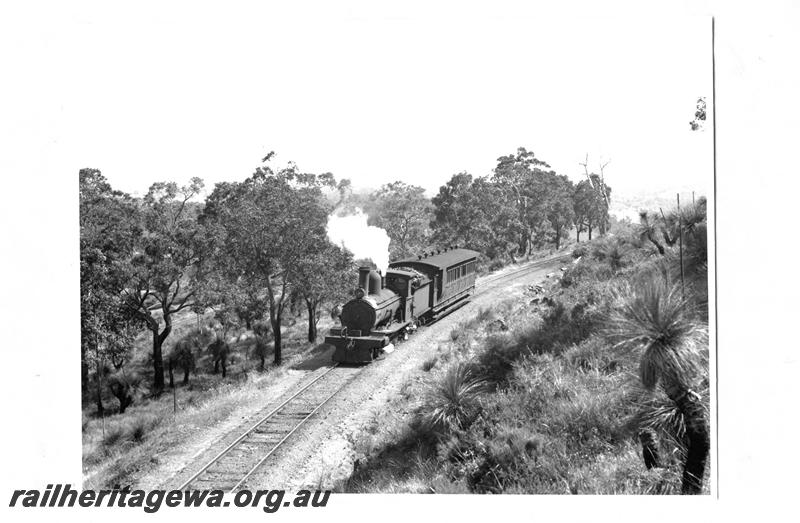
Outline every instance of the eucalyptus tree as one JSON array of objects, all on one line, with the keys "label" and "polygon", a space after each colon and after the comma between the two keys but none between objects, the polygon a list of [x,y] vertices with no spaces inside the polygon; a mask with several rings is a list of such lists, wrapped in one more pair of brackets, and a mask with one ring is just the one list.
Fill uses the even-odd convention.
[{"label": "eucalyptus tree", "polygon": [[560,248],[562,239],[573,225],[575,220],[573,196],[574,186],[570,180],[565,176],[550,172],[544,174],[544,215],[552,231],[556,249]]},{"label": "eucalyptus tree", "polygon": [[349,292],[356,287],[357,279],[356,267],[351,252],[328,242],[320,246],[319,250],[301,260],[297,268],[297,277],[292,289],[292,297],[297,301],[302,301],[306,308],[308,319],[308,341],[312,343],[316,341],[320,308],[325,303],[339,302],[347,299]]},{"label": "eucalyptus tree", "polygon": [[532,238],[545,220],[541,203],[544,190],[542,176],[544,169],[550,169],[550,165],[543,161],[536,158],[533,152],[521,147],[515,153],[498,158],[496,167],[493,172],[493,180],[500,187],[504,189],[505,200],[516,208],[519,236],[518,240],[519,252],[522,256],[530,251]]},{"label": "eucalyptus tree", "polygon": [[141,234],[140,218],[135,201],[127,194],[114,190],[98,169],[81,169],[79,173],[80,276],[81,334],[81,383],[83,392],[88,393],[90,364],[94,363],[97,386],[97,403],[99,412],[103,411],[101,395],[103,367],[109,360],[117,368],[121,367],[131,343],[136,323],[124,306],[122,291],[129,274],[127,260],[137,239]]},{"label": "eucalyptus tree", "polygon": [[431,227],[433,231],[433,239],[437,244],[444,245],[452,244],[469,245],[476,220],[473,193],[473,176],[465,172],[461,172],[452,176],[445,185],[441,186],[437,195],[432,198],[433,212],[433,218],[431,222]]},{"label": "eucalyptus tree", "polygon": [[395,181],[384,185],[372,194],[371,203],[367,210],[369,214],[369,224],[383,228],[390,237],[390,253],[392,258],[401,258],[424,250],[428,246],[430,235],[430,222],[432,218],[432,205],[430,199],[426,197],[424,188],[407,184],[401,181]]},{"label": "eucalyptus tree", "polygon": [[160,182],[153,184],[141,202],[141,208],[144,230],[136,245],[136,250],[129,262],[130,275],[125,291],[128,306],[152,333],[153,391],[157,394],[164,390],[164,379],[163,344],[172,331],[174,315],[195,305],[201,278],[198,277],[203,245],[199,240],[199,229],[196,217],[198,210],[192,199],[199,194],[204,185],[200,178],[193,178],[188,185],[179,188],[175,182]]},{"label": "eucalyptus tree", "polygon": [[282,342],[281,321],[288,302],[292,285],[298,282],[298,265],[325,244],[327,219],[331,206],[324,197],[323,188],[336,188],[334,177],[328,173],[317,175],[300,172],[293,163],[279,169],[269,165],[273,155],[268,155],[267,160],[252,176],[243,182],[218,184],[207,199],[201,222],[215,231],[214,264],[233,285],[243,282],[251,286],[263,288],[266,292],[270,322],[274,340],[274,361],[278,366],[282,360]]},{"label": "eucalyptus tree", "polygon": [[599,175],[590,174],[591,179],[581,180],[575,187],[573,194],[573,209],[575,217],[575,225],[577,229],[577,240],[579,241],[581,232],[588,231],[588,239],[591,240],[593,231],[598,228],[603,235],[609,223],[609,208],[605,198],[611,194],[611,188],[602,181]]}]

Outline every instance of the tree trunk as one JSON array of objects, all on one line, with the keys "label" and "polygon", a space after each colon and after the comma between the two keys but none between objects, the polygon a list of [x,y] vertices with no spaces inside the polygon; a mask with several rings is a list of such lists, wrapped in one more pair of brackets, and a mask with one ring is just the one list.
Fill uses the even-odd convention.
[{"label": "tree trunk", "polygon": [[103,367],[100,355],[99,345],[96,338],[92,337],[93,346],[95,351],[96,363],[96,398],[98,415],[103,416],[104,412],[104,407],[102,401],[102,377]]},{"label": "tree trunk", "polygon": [[651,429],[641,429],[638,436],[642,446],[643,456],[646,468],[649,469],[661,466],[656,433]]},{"label": "tree trunk", "polygon": [[282,361],[281,338],[282,338],[281,325],[281,313],[276,314],[271,314],[271,321],[273,330],[274,348],[274,361],[275,365],[281,365]]},{"label": "tree trunk", "polygon": [[102,400],[102,372],[99,363],[96,374],[96,386],[97,384],[96,397],[97,409],[98,415],[102,416],[104,413],[104,408]]},{"label": "tree trunk", "polygon": [[577,228],[576,241],[576,243],[580,243],[580,237],[581,229],[579,228]]},{"label": "tree trunk", "polygon": [[190,369],[191,368],[188,367],[184,368],[184,372],[183,385],[188,385],[190,376]]},{"label": "tree trunk", "polygon": [[223,357],[221,360],[222,374],[222,378],[225,378],[226,376],[227,364],[226,359],[227,361],[227,357]]},{"label": "tree trunk", "polygon": [[682,494],[701,494],[704,474],[710,446],[710,436],[703,409],[698,398],[693,393],[689,392],[679,402],[679,408],[683,414],[686,428],[686,435],[688,442],[686,461],[685,460],[682,482]]},{"label": "tree trunk", "polygon": [[82,400],[87,399],[89,390],[89,368],[88,364],[86,360],[87,348],[87,343],[82,341],[81,346],[81,384]]},{"label": "tree trunk", "polygon": [[133,401],[131,395],[126,392],[122,396],[118,398],[120,403],[119,412],[121,414],[123,414],[127,408],[127,407],[131,405]]},{"label": "tree trunk", "polygon": [[663,246],[654,238],[652,234],[648,234],[648,238],[656,247],[659,253],[659,254],[663,255],[665,254],[665,250]]},{"label": "tree trunk", "polygon": [[307,309],[308,313],[308,341],[312,343],[316,342],[317,336],[317,322],[316,305],[315,301],[311,300],[306,300]]},{"label": "tree trunk", "polygon": [[173,369],[174,365],[172,360],[169,360],[168,364],[169,384],[170,388],[174,388],[174,378]]},{"label": "tree trunk", "polygon": [[591,225],[589,226],[588,227],[588,240],[591,241],[592,239],[592,233],[593,229]]},{"label": "tree trunk", "polygon": [[163,390],[165,386],[164,377],[164,369],[162,347],[164,342],[169,335],[172,328],[171,319],[169,313],[164,312],[164,316],[165,326],[163,331],[159,335],[158,330],[158,324],[154,322],[154,327],[150,327],[153,334],[153,354],[154,376],[154,391],[156,395],[160,394]]},{"label": "tree trunk", "polygon": [[560,247],[560,239],[561,233],[560,235],[560,230],[557,230],[556,235],[556,249],[557,251]]},{"label": "tree trunk", "polygon": [[681,494],[700,494],[702,490],[704,472],[710,446],[710,437],[704,411],[696,394],[675,382],[668,382],[664,384],[667,395],[676,405],[683,418],[686,429],[687,451],[684,465]]},{"label": "tree trunk", "polygon": [[524,256],[526,252],[528,247],[528,243],[529,231],[528,232],[527,230],[523,232],[521,239],[519,252],[520,252],[522,256]]}]

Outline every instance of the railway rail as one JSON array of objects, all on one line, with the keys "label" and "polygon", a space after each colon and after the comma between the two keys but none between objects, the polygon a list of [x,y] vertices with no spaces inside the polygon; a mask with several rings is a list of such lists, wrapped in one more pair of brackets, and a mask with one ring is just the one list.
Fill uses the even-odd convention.
[{"label": "railway rail", "polygon": [[[323,369],[307,383],[260,419],[180,485],[179,490],[194,489],[216,489],[233,492],[247,485],[247,480],[259,469],[307,422],[360,372],[363,367],[351,367],[334,364]],[[476,285],[476,294],[487,292],[509,279],[514,279],[540,269],[545,265],[569,260],[570,255],[562,255],[532,262],[506,273],[485,278]]]},{"label": "railway rail", "polygon": [[571,254],[564,254],[544,259],[533,261],[521,267],[505,273],[488,277],[483,279],[476,284],[476,292],[483,292],[495,288],[500,283],[510,278],[516,278],[523,276],[540,269],[545,265],[551,264],[557,262],[565,263],[571,260]]},{"label": "railway rail", "polygon": [[323,370],[308,383],[260,419],[241,435],[209,461],[180,486],[178,490],[195,489],[216,489],[233,492],[245,486],[248,479],[302,426],[310,419],[362,369],[358,367],[340,367],[337,363]]}]

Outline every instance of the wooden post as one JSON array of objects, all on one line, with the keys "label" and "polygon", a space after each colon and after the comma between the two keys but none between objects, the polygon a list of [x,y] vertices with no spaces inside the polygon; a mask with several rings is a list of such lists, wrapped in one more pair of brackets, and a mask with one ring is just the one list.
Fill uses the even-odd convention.
[{"label": "wooden post", "polygon": [[682,246],[682,217],[680,207],[680,196],[678,192],[677,197],[677,206],[679,222],[679,251],[680,269],[681,283],[682,299],[685,299],[684,267],[683,263]]}]

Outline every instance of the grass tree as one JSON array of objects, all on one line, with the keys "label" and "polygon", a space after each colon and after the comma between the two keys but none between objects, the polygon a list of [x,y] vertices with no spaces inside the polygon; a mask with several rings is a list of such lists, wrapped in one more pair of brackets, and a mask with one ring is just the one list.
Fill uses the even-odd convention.
[{"label": "grass tree", "polygon": [[664,255],[666,251],[663,245],[658,241],[657,237],[660,229],[656,218],[651,216],[647,211],[641,211],[639,214],[640,222],[638,230],[641,241],[648,240],[653,244],[661,255]]},{"label": "grass tree", "polygon": [[[680,288],[669,284],[663,279],[645,281],[621,296],[621,303],[609,319],[609,333],[617,348],[635,352],[640,358],[639,373],[642,384],[649,390],[654,390],[659,384],[682,418],[685,432],[686,454],[683,470],[682,493],[696,494],[701,492],[704,473],[709,451],[710,442],[706,406],[694,389],[698,388],[703,375],[704,360],[700,348],[703,333],[694,320],[689,303],[682,297]],[[657,463],[651,433],[645,432],[639,436],[643,444],[646,464],[650,466]]]},{"label": "grass tree", "polygon": [[443,435],[464,429],[472,423],[480,412],[479,395],[485,390],[486,384],[472,372],[469,366],[463,363],[459,363],[450,367],[439,383],[432,389],[426,405],[424,420],[433,433]]}]

